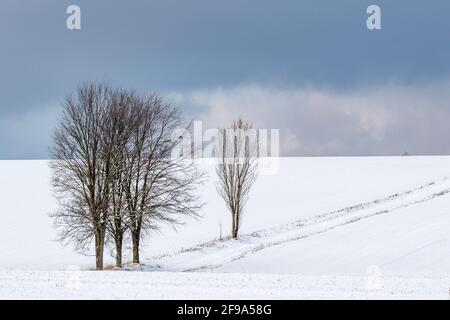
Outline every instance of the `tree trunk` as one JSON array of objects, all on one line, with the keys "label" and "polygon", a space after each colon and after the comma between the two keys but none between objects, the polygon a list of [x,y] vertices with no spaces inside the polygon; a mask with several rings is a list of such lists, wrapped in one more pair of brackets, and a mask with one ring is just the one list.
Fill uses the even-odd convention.
[{"label": "tree trunk", "polygon": [[123,265],[122,260],[122,251],[123,241],[123,237],[122,235],[118,235],[115,240],[116,252],[116,267],[118,268],[122,268]]},{"label": "tree trunk", "polygon": [[237,239],[238,235],[238,225],[237,214],[235,213],[233,213],[232,218],[232,239]]},{"label": "tree trunk", "polygon": [[103,264],[104,246],[104,242],[105,234],[104,230],[99,229],[95,233],[95,243],[96,263],[96,270],[103,270]]},{"label": "tree trunk", "polygon": [[132,234],[133,258],[133,263],[140,263],[139,251],[140,239],[140,233],[138,232],[134,232],[133,230]]}]

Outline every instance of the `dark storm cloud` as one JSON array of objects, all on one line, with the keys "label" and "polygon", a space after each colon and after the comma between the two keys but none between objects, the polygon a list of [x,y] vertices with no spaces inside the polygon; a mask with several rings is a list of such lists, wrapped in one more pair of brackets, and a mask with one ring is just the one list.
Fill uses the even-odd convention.
[{"label": "dark storm cloud", "polygon": [[[397,81],[407,84],[419,81],[432,83],[442,81],[450,76],[450,42],[446,41],[446,34],[450,28],[448,17],[450,3],[445,0],[426,1],[422,0],[375,1],[353,0],[280,0],[223,1],[215,0],[157,0],[139,1],[75,0],[71,1],[53,0],[28,1],[24,0],[1,0],[0,5],[0,95],[0,158],[47,158],[48,133],[58,111],[58,105],[82,80],[110,80],[114,85],[128,87],[143,91],[178,92],[184,93],[199,90],[214,90],[219,86],[231,88],[248,83],[257,83],[263,87],[275,84],[292,88],[318,87],[349,92],[365,86],[382,85],[390,81]],[[366,9],[369,4],[378,4],[382,10],[382,31],[368,31],[365,26]],[[66,9],[69,4],[78,4],[82,11],[82,31],[70,31],[65,28]],[[324,133],[317,128],[309,133],[311,144]],[[327,123],[339,123],[346,120],[330,113]],[[384,142],[375,149],[387,153],[392,148]],[[362,153],[368,150],[355,143],[353,153]],[[341,140],[348,141],[347,133],[336,131]],[[416,149],[426,152],[428,147],[426,141]],[[26,123],[28,130],[15,131]],[[350,131],[354,140],[359,131]],[[342,148],[335,152],[346,153],[348,149]],[[186,114],[193,110],[185,107]]]}]

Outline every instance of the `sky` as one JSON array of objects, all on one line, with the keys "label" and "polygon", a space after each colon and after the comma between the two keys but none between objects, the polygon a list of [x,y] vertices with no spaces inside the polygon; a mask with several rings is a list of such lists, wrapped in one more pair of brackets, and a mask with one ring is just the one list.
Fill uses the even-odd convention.
[{"label": "sky", "polygon": [[[51,145],[51,135],[61,111],[61,104],[79,83],[86,81],[109,81],[115,86],[162,94],[181,109],[187,118],[205,121],[205,127],[223,126],[237,116],[243,116],[260,128],[280,130],[281,155],[287,156],[400,155],[405,152],[416,155],[450,154],[450,62],[449,20],[450,4],[449,0],[370,0],[184,0],[132,0],[128,1],[88,0],[1,0],[0,8],[0,159],[46,159]],[[66,26],[66,8],[73,3],[81,8],[81,30],[68,30]],[[381,8],[381,30],[368,30],[366,26],[367,8],[372,3]]]}]

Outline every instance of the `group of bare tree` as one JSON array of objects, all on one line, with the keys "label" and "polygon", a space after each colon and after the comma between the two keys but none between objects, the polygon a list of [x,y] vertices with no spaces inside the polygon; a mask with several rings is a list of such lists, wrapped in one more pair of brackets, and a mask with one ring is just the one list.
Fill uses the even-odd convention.
[{"label": "group of bare tree", "polygon": [[180,141],[170,139],[174,130],[182,125],[181,115],[178,109],[167,103],[158,95],[143,96],[127,90],[113,89],[108,84],[90,83],[79,87],[75,94],[65,100],[63,114],[54,133],[51,165],[52,173],[52,184],[59,203],[58,210],[52,214],[59,232],[60,241],[74,243],[77,250],[85,253],[95,245],[96,269],[103,269],[103,259],[105,247],[109,243],[113,248],[117,267],[122,267],[123,261],[122,253],[124,240],[130,240],[132,245],[133,263],[139,263],[140,242],[149,231],[157,229],[162,222],[173,224],[179,223],[179,215],[195,216],[201,206],[195,191],[202,178],[202,174],[187,157],[172,157],[172,152]]}]

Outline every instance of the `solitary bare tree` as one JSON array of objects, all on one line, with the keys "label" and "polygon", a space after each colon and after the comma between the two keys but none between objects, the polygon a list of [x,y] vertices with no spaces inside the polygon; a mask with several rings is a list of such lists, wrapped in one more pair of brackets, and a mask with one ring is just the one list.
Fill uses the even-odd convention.
[{"label": "solitary bare tree", "polygon": [[218,161],[216,171],[219,178],[217,188],[220,195],[224,200],[231,214],[232,220],[232,224],[231,235],[233,239],[237,239],[242,215],[247,201],[250,190],[257,177],[258,137],[256,130],[253,129],[251,125],[242,119],[235,120],[230,128],[220,129],[217,137],[216,154]]}]

